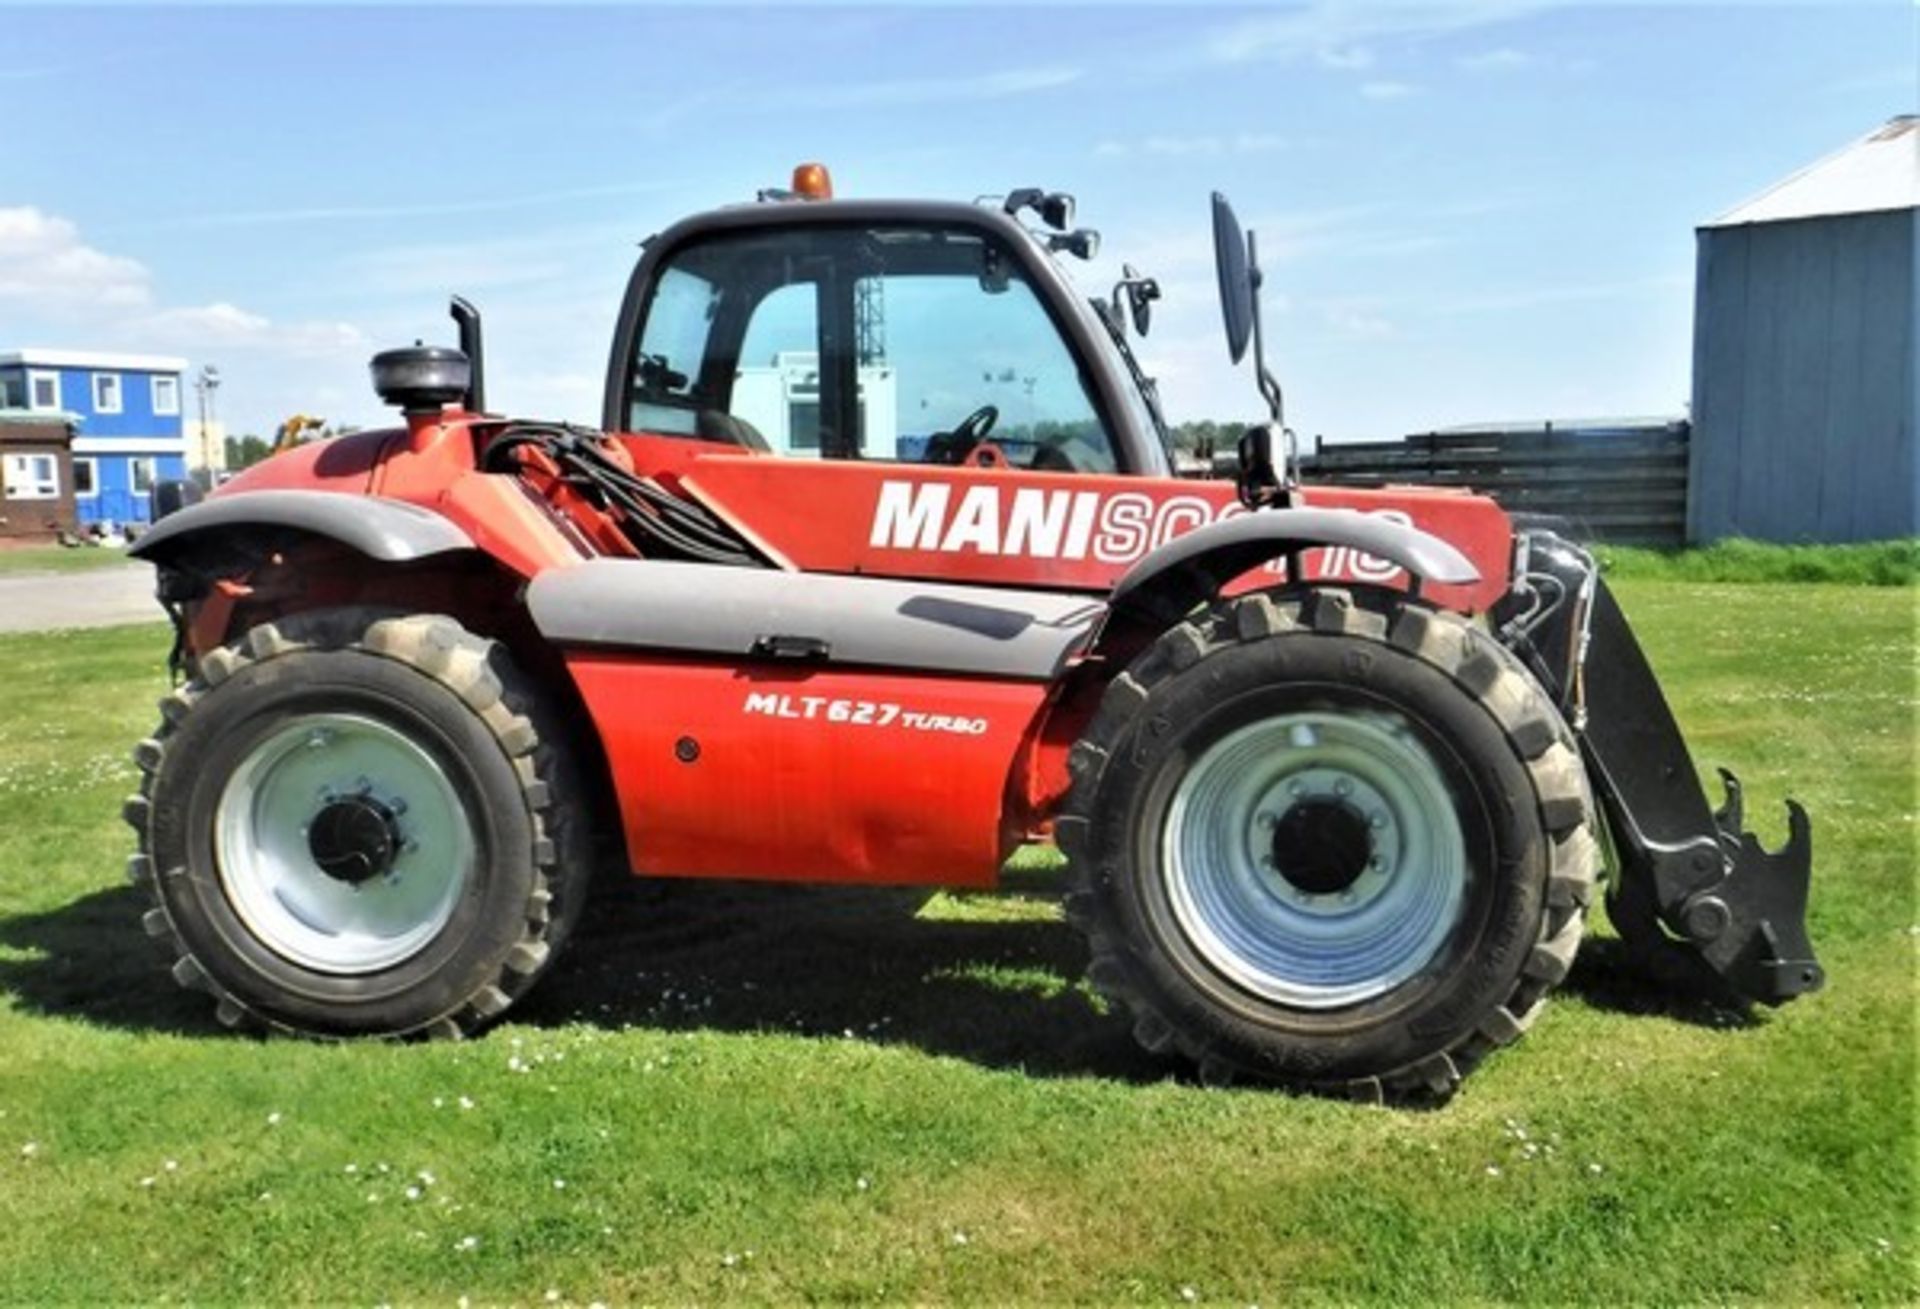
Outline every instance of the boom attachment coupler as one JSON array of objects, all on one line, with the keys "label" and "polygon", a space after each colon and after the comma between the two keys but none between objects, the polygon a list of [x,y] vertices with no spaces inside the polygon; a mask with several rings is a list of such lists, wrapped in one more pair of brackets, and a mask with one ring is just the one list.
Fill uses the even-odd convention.
[{"label": "boom attachment coupler", "polygon": [[1705,972],[1741,1000],[1777,1005],[1819,988],[1825,981],[1804,925],[1811,874],[1811,825],[1803,807],[1788,799],[1789,835],[1784,847],[1770,852],[1743,825],[1742,791],[1732,772],[1720,770],[1727,797],[1719,811],[1711,808],[1679,728],[1625,616],[1585,553],[1548,534],[1531,536],[1526,586],[1534,590],[1541,604],[1506,621],[1506,634],[1557,694],[1577,731],[1620,864],[1608,909],[1628,948],[1665,981]]}]

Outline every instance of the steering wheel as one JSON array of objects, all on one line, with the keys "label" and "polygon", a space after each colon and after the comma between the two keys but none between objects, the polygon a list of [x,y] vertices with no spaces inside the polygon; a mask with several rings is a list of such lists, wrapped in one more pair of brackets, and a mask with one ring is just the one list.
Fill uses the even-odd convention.
[{"label": "steering wheel", "polygon": [[952,429],[929,438],[926,454],[928,463],[961,465],[976,446],[980,445],[993,429],[1000,414],[996,406],[989,404],[980,407],[965,417]]}]

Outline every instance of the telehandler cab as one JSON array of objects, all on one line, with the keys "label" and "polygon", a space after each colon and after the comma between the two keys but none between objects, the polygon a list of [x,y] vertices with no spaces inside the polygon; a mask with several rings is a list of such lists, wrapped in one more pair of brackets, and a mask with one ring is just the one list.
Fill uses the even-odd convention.
[{"label": "telehandler cab", "polygon": [[1302,486],[1261,346],[1256,249],[1221,196],[1212,202],[1216,257],[1231,358],[1252,350],[1269,420],[1248,430],[1222,479],[1175,478],[1156,396],[1127,339],[1146,330],[1159,287],[1130,269],[1110,298],[1076,295],[1056,255],[1092,253],[1065,194],[1028,188],[991,203],[837,200],[815,165],[787,191],[685,220],[646,242],[615,327],[600,430],[489,414],[477,313],[456,298],[460,349],[418,346],[375,356],[372,380],[404,424],[290,449],[158,522],[133,549],[156,566],[181,680],[136,754],[143,780],[124,810],[140,839],[130,872],[155,898],[145,926],[170,949],[175,979],[210,995],[221,1021],[320,1035],[462,1035],[499,1016],[553,965],[583,909],[596,849],[616,845],[635,875],[990,888],[1014,847],[1050,836],[1067,856],[1065,913],[1088,941],[1092,984],[1128,1011],[1139,1041],[1204,1073],[1381,1097],[1445,1097],[1484,1056],[1522,1035],[1572,964],[1609,849],[1608,908],[1630,947],[1664,979],[1776,1005],[1822,984],[1803,923],[1810,871],[1809,823],[1790,801],[1791,839],[1770,853],[1742,830],[1737,783],[1715,813],[1648,664],[1588,553],[1475,494]]}]

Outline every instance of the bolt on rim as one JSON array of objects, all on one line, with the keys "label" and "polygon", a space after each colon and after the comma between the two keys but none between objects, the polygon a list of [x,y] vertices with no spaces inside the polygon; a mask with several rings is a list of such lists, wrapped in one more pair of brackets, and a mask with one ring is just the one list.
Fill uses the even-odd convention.
[{"label": "bolt on rim", "polygon": [[1254,995],[1291,1007],[1319,1010],[1358,1004],[1385,994],[1417,975],[1437,954],[1462,914],[1468,865],[1465,842],[1450,787],[1432,754],[1402,718],[1379,712],[1306,711],[1276,715],[1236,730],[1208,747],[1181,776],[1170,802],[1161,841],[1161,875],[1179,928],[1205,962]]},{"label": "bolt on rim", "polygon": [[295,719],[251,749],[226,782],[216,811],[214,840],[218,880],[235,914],[260,943],[291,962],[324,974],[362,975],[394,967],[418,954],[443,930],[474,873],[477,845],[471,817],[451,779],[431,754],[398,730],[374,719],[353,714],[310,714]]}]

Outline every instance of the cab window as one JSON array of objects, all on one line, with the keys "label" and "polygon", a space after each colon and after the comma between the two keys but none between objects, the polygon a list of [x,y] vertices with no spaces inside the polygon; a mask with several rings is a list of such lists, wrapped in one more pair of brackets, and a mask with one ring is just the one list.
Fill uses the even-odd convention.
[{"label": "cab window", "polygon": [[1009,252],[988,235],[962,229],[809,226],[777,232],[745,232],[705,238],[675,250],[656,275],[627,382],[627,416],[634,429],[689,435],[797,458],[851,458],[918,463],[996,463],[1047,471],[1113,472],[1117,468],[1112,434],[1092,399],[1086,379],[1044,304]]}]

